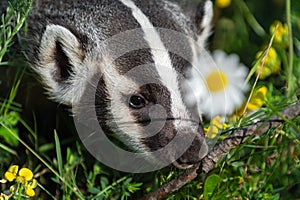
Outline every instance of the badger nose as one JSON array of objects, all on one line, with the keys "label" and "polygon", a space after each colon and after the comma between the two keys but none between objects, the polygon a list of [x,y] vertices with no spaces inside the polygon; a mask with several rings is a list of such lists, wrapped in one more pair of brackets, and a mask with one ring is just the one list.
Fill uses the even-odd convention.
[{"label": "badger nose", "polygon": [[208,146],[205,140],[202,127],[201,126],[198,130],[198,133],[196,133],[195,137],[192,143],[186,151],[186,152],[181,155],[173,164],[174,166],[178,168],[185,169],[190,167],[194,164],[198,163],[199,162],[207,155],[208,151]]}]

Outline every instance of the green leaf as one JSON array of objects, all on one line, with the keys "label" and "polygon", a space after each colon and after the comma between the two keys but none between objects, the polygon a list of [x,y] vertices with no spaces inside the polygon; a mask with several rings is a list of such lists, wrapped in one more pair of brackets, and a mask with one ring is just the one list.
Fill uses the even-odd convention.
[{"label": "green leaf", "polygon": [[140,185],[141,187],[142,183],[133,183],[129,184],[127,188],[130,193],[134,193],[135,191],[140,190]]},{"label": "green leaf", "polygon": [[10,128],[10,130],[7,129],[3,127],[0,127],[0,136],[2,136],[7,144],[8,144],[14,147],[18,146],[19,143],[17,138],[12,135],[10,131],[11,131],[16,135],[18,135],[18,130],[15,128]]},{"label": "green leaf", "polygon": [[210,176],[206,179],[204,186],[204,198],[205,200],[212,199],[213,195],[216,191],[218,187],[218,186],[222,181],[223,179],[218,175],[214,174]]},{"label": "green leaf", "polygon": [[9,113],[5,116],[4,120],[6,124],[13,126],[17,125],[18,122],[20,118],[18,113],[17,112],[13,112],[13,111]]},{"label": "green leaf", "polygon": [[244,162],[238,161],[234,162],[233,161],[230,165],[236,168],[237,168],[241,167],[245,165]]},{"label": "green leaf", "polygon": [[11,154],[16,156],[17,154],[18,153],[14,150],[5,145],[0,143],[0,149],[2,149],[7,152]]},{"label": "green leaf", "polygon": [[48,144],[44,144],[39,147],[39,152],[43,152],[43,153],[47,152],[51,150],[53,150],[54,146],[54,144],[52,143],[46,143]]},{"label": "green leaf", "polygon": [[92,194],[96,194],[100,192],[101,191],[97,188],[93,187],[92,188],[88,188],[88,192]]},{"label": "green leaf", "polygon": [[109,180],[105,177],[101,177],[100,180],[101,188],[104,189],[109,185]]},{"label": "green leaf", "polygon": [[62,177],[64,177],[63,170],[63,164],[61,150],[60,142],[56,131],[54,133],[55,143],[57,158],[58,163],[58,167],[59,175]]}]

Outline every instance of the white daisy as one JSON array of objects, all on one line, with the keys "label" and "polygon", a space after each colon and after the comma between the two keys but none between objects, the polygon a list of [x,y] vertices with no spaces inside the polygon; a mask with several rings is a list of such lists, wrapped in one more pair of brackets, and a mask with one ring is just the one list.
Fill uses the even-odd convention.
[{"label": "white daisy", "polygon": [[[191,72],[192,77],[189,83],[192,93],[190,93],[188,99],[194,99],[189,102],[192,103],[197,102],[199,111],[206,116],[213,118],[218,115],[224,116],[231,113],[243,103],[244,97],[244,92],[246,92],[248,87],[245,83],[245,81],[248,71],[246,67],[239,62],[239,57],[234,54],[227,56],[223,51],[217,50],[213,52],[212,58],[207,52],[202,52],[196,64]],[[189,97],[194,96],[194,98]]]}]

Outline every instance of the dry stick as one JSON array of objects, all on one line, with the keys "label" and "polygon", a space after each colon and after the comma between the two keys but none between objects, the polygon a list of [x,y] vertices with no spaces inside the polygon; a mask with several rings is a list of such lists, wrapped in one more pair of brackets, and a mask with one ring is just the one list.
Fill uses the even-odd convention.
[{"label": "dry stick", "polygon": [[240,128],[234,131],[235,132],[225,139],[209,152],[207,156],[201,161],[202,165],[201,167],[203,172],[205,173],[209,172],[220,159],[229,151],[234,147],[238,146],[246,141],[250,136],[254,134],[256,135],[260,135],[266,131],[271,128],[277,127],[283,123],[287,119],[291,119],[300,115],[300,103],[299,103],[284,109],[280,112],[280,116],[274,116],[269,119],[260,121],[243,128]]},{"label": "dry stick", "polygon": [[265,132],[270,128],[274,128],[280,125],[287,119],[292,119],[300,115],[300,103],[298,103],[281,111],[279,116],[274,116],[269,119],[260,121],[254,124],[235,130],[234,129],[232,134],[220,143],[208,153],[208,155],[202,159],[201,163],[196,164],[193,168],[187,170],[182,174],[157,190],[145,196],[140,199],[147,200],[152,200],[161,199],[176,191],[196,178],[198,174],[197,171],[208,173],[220,159],[224,157],[224,155],[230,151],[233,147],[238,146],[245,142],[252,134],[259,135]]},{"label": "dry stick", "polygon": [[189,169],[188,169],[182,174],[161,187],[157,190],[148,194],[140,199],[141,200],[154,200],[161,199],[171,194],[190,182],[197,177],[198,174],[197,171],[200,165],[200,162],[193,167]]},{"label": "dry stick", "polygon": [[276,34],[277,28],[278,30],[278,25],[276,26],[270,41],[268,46],[265,52],[265,54],[262,61],[257,75],[251,90],[248,98],[243,111],[241,119],[238,125],[239,127],[246,113],[248,105],[249,105],[251,99],[254,92],[254,90],[257,84],[263,68],[267,59],[267,57],[272,46],[274,38]]}]

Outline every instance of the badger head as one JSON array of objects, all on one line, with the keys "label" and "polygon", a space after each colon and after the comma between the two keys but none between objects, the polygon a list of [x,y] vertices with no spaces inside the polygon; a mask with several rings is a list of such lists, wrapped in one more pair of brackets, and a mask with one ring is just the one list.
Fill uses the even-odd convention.
[{"label": "badger head", "polygon": [[[51,98],[58,102],[72,106],[74,115],[83,115],[84,120],[87,124],[95,118],[100,129],[107,135],[116,137],[122,144],[128,147],[130,152],[141,153],[142,157],[157,166],[164,166],[171,163],[180,168],[186,168],[198,162],[206,155],[208,150],[201,123],[201,117],[197,111],[196,105],[187,105],[185,97],[183,82],[188,77],[186,70],[193,65],[201,48],[209,34],[212,14],[212,6],[210,1],[205,1],[199,6],[195,16],[191,19],[183,14],[177,5],[167,2],[154,1],[145,5],[128,0],[121,0],[118,9],[124,8],[122,12],[132,16],[126,20],[132,20],[134,25],[129,26],[130,22],[126,23],[123,27],[134,27],[134,29],[121,29],[117,34],[113,25],[102,25],[95,28],[91,22],[89,29],[86,24],[76,23],[77,15],[67,24],[48,21],[41,35],[34,67],[33,68],[39,75]],[[92,154],[107,154],[97,139],[99,135],[89,132],[84,134],[83,142],[91,152],[100,147],[102,151]],[[117,9],[115,23],[117,27],[122,27],[119,13]],[[106,160],[113,160],[112,156],[106,156]],[[154,2],[163,7],[157,8]],[[78,132],[88,132],[82,129]],[[165,163],[161,165],[157,163]]]}]

